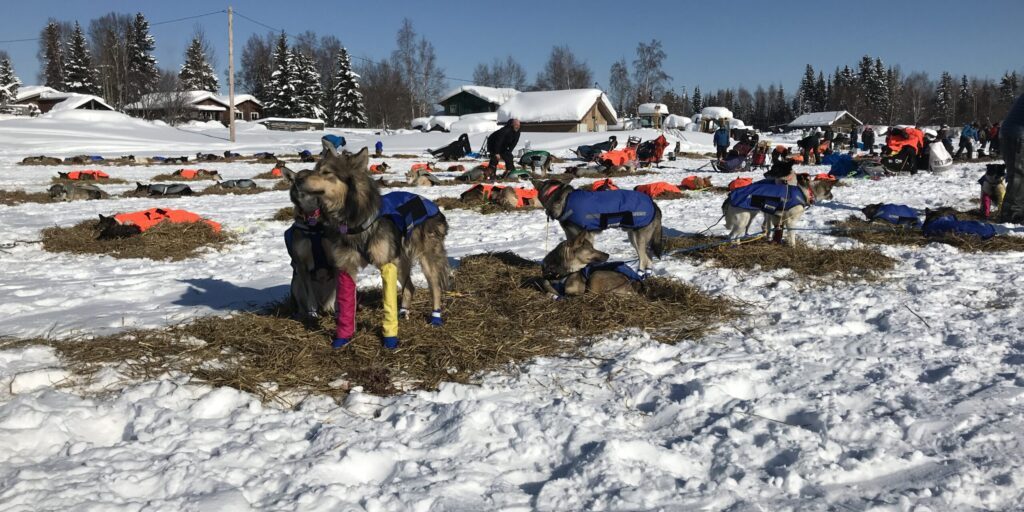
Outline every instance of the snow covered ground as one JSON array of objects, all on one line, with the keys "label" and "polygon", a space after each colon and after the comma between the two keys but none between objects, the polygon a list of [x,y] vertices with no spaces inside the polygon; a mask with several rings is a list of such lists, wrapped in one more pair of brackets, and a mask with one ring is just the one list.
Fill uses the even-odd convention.
[{"label": "snow covered ground", "polygon": [[[808,282],[785,272],[738,271],[670,257],[656,263],[656,272],[747,303],[747,315],[695,343],[660,344],[639,331],[611,334],[578,358],[542,358],[509,373],[482,375],[478,386],[457,385],[385,398],[354,392],[342,403],[314,397],[285,410],[230,388],[208,388],[174,376],[147,382],[121,382],[113,371],[103,381],[117,391],[101,395],[58,386],[68,375],[50,349],[31,347],[0,351],[0,510],[771,510],[1019,510],[1024,499],[1024,337],[1022,253],[967,254],[945,245],[878,248],[900,262],[881,282]],[[207,196],[164,201],[142,198],[0,208],[0,334],[18,337],[112,331],[129,326],[161,326],[193,315],[218,314],[285,296],[291,269],[280,237],[287,224],[265,220],[289,202],[285,191],[246,196]],[[58,168],[14,165],[24,156],[43,154],[190,154],[199,151],[292,151],[317,148],[319,133],[279,133],[242,125],[238,144],[229,144],[224,129],[201,126],[180,129],[91,114],[58,119],[0,120],[0,189],[44,190]],[[30,242],[44,226],[71,225],[97,214],[171,204],[212,217],[241,237],[241,243],[221,252],[178,263],[48,254]],[[944,174],[853,182],[804,216],[804,227],[820,228],[874,201],[967,208],[983,166],[971,163]],[[537,211],[495,215],[449,210],[449,253],[456,258],[489,250],[511,250],[535,260],[562,234]],[[661,203],[668,233],[701,231],[720,217],[721,194],[699,193],[693,198]],[[353,147],[384,141],[385,153],[418,153],[454,139],[456,134],[403,134],[379,137],[365,131],[343,133]],[[570,147],[603,140],[608,134],[523,134],[533,147],[565,154]],[[615,180],[626,186],[661,180],[677,183],[705,161],[680,159],[651,176]],[[598,246],[625,260],[634,256],[621,232],[600,235]],[[143,181],[168,167],[106,167],[112,177]],[[251,177],[269,165],[211,164],[228,178]],[[799,233],[809,243],[842,249],[859,243],[810,231]],[[710,138],[686,131],[686,150],[710,150]],[[415,189],[427,197],[455,196],[462,186]],[[388,159],[397,177],[416,160]],[[359,286],[374,286],[379,278],[370,269],[360,275]],[[734,177],[700,172],[722,185]],[[1022,228],[1004,225],[1000,230],[1020,237]]]}]

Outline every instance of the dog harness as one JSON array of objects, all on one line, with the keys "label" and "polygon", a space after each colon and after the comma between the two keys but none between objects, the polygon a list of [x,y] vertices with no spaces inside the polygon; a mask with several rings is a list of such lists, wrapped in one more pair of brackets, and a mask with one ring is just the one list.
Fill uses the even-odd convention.
[{"label": "dog harness", "polygon": [[752,178],[746,177],[738,177],[731,181],[728,185],[728,190],[731,191],[751,185],[753,182]]},{"label": "dog harness", "polygon": [[86,178],[95,180],[100,179],[104,179],[109,178],[108,174],[102,171],[98,170],[84,170],[82,171],[72,171],[68,173],[68,179],[75,181],[76,180],[81,180]]},{"label": "dog harness", "polygon": [[194,169],[180,169],[176,174],[181,177],[189,180],[194,179],[199,175],[199,171]]},{"label": "dog harness", "polygon": [[809,201],[800,187],[777,183],[773,180],[762,180],[747,186],[736,189],[729,193],[730,205],[736,208],[762,211],[767,213],[774,214],[800,206],[808,207]]},{"label": "dog harness", "polygon": [[615,227],[636,229],[645,227],[653,221],[655,214],[655,204],[649,196],[639,192],[618,190],[597,192],[581,190],[575,190],[568,194],[563,212],[557,221],[570,223],[584,230],[593,232]]},{"label": "dog harness", "polygon": [[[643,281],[644,277],[631,268],[624,262],[606,262],[604,263],[595,263],[589,264],[579,271],[585,281],[589,281],[591,275],[597,271],[612,271],[617,272],[625,276],[631,281],[636,282]],[[550,283],[560,297],[565,296],[565,283],[568,278],[568,275],[557,280],[549,280]]]},{"label": "dog harness", "polygon": [[293,269],[296,256],[294,249],[294,235],[296,230],[303,232],[311,241],[314,264],[312,272],[316,272],[320,270],[328,270],[332,267],[329,262],[323,242],[324,226],[319,222],[320,210],[315,210],[313,214],[306,217],[304,221],[295,221],[292,226],[287,229],[284,234],[286,247],[293,260]]},{"label": "dog harness", "polygon": [[879,219],[890,223],[899,225],[901,224],[920,225],[919,212],[909,206],[896,204],[883,204],[869,220],[874,220]]},{"label": "dog harness", "polygon": [[703,183],[699,176],[693,175],[683,178],[680,185],[683,188],[696,191],[705,188]]},{"label": "dog harness", "polygon": [[927,236],[942,236],[948,234],[977,236],[983,240],[987,240],[995,236],[996,232],[994,227],[990,224],[978,221],[962,221],[958,220],[952,215],[944,215],[924,224],[922,231]]},{"label": "dog harness", "polygon": [[607,178],[595,181],[591,185],[591,191],[614,191],[619,190],[619,187],[613,182],[611,178]]}]

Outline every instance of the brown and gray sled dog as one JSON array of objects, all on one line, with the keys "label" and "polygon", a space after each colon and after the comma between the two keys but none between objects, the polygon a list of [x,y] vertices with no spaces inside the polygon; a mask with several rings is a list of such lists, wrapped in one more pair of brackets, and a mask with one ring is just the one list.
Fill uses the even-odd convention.
[{"label": "brown and gray sled dog", "polygon": [[423,186],[428,187],[442,184],[439,178],[429,171],[418,169],[408,171],[406,175],[408,184],[416,186]]},{"label": "brown and gray sled dog", "polygon": [[548,217],[559,222],[568,239],[573,239],[582,233],[593,244],[593,234],[613,227],[626,231],[630,242],[638,254],[640,271],[648,272],[652,266],[651,253],[660,259],[663,249],[662,212],[650,197],[639,192],[620,190],[595,192],[575,189],[569,184],[560,180],[532,181]]},{"label": "brown and gray sled dog", "polygon": [[542,261],[543,278],[541,284],[543,290],[557,298],[564,296],[576,296],[588,293],[636,294],[642,282],[626,274],[612,269],[605,269],[599,264],[605,264],[609,258],[608,254],[595,249],[585,234],[581,234],[576,237],[559,243]]},{"label": "brown and gray sled dog", "polygon": [[335,310],[338,271],[331,254],[324,242],[324,224],[320,216],[317,196],[305,193],[294,185],[313,174],[314,170],[303,170],[295,172],[281,165],[282,175],[290,184],[290,198],[293,205],[294,215],[293,225],[285,232],[285,239],[293,270],[291,285],[291,297],[297,312],[309,319],[314,319],[322,315],[332,315]]},{"label": "brown and gray sled dog", "polygon": [[[785,230],[785,244],[792,246],[796,243],[795,231],[792,229],[806,210],[818,200],[828,200],[833,198],[831,191],[834,182],[825,180],[811,180],[807,173],[796,174],[796,186],[791,185],[784,205],[772,206],[771,200],[776,198],[770,197],[766,200],[757,200],[757,196],[752,196],[749,206],[738,206],[738,201],[734,200],[734,196],[742,191],[748,192],[763,182],[756,183],[731,192],[722,205],[726,228],[730,230],[729,239],[737,240],[747,235],[754,218],[759,214],[764,214],[762,230],[766,235],[774,231],[773,241],[783,242],[782,230]],[[784,180],[779,180],[771,185],[781,186],[786,185]],[[794,189],[798,189],[803,198],[798,195]]]},{"label": "brown and gray sled dog", "polygon": [[86,184],[55,184],[49,188],[48,192],[51,199],[57,201],[64,201],[87,200],[105,199],[109,197],[109,194],[98,187],[94,185]]},{"label": "brown and gray sled dog", "polygon": [[327,142],[325,152],[312,172],[296,174],[292,187],[294,193],[315,198],[325,225],[324,242],[336,268],[354,278],[359,270],[370,263],[379,269],[389,264],[397,265],[398,283],[402,286],[401,301],[402,314],[406,316],[413,300],[414,287],[410,275],[413,262],[418,260],[429,286],[434,311],[440,312],[443,292],[448,288],[451,272],[444,243],[448,230],[448,225],[444,215],[439,212],[423,219],[413,227],[407,235],[399,232],[399,228],[391,218],[381,215],[383,202],[377,183],[372,180],[366,171],[369,155],[366,148],[355,154],[339,153]]}]

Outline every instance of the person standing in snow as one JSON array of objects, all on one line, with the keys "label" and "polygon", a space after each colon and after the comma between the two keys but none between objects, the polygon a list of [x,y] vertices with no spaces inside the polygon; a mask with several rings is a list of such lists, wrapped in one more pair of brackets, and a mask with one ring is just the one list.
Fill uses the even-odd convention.
[{"label": "person standing in snow", "polygon": [[858,132],[856,126],[852,126],[849,133],[850,141],[850,152],[854,154],[857,150],[858,138]]},{"label": "person standing in snow", "polygon": [[993,156],[998,158],[1000,155],[1000,122],[995,122],[990,129],[989,138],[991,146],[991,153]]},{"label": "person standing in snow", "polygon": [[491,134],[487,140],[487,149],[490,156],[488,173],[492,179],[496,176],[499,155],[504,162],[507,175],[515,170],[514,158],[512,153],[519,141],[521,124],[519,120],[515,119],[510,119],[504,126]]},{"label": "person standing in snow", "polygon": [[944,124],[943,123],[937,133],[937,138],[942,144],[946,150],[948,154],[952,155],[954,152],[952,141],[952,137],[950,129],[948,125]]},{"label": "person standing in snow", "polygon": [[977,138],[977,132],[973,127],[971,123],[965,123],[960,133],[959,146],[955,155],[954,156],[955,159],[960,159],[962,154],[966,149],[967,155],[966,160],[971,161],[974,149],[973,143]]},{"label": "person standing in snow", "polygon": [[1000,213],[1000,222],[1008,222],[1020,224],[1024,224],[1024,93],[1017,98],[999,129],[1000,135],[999,145],[1006,167],[1006,175],[1007,183],[1006,192]]},{"label": "person standing in snow", "polygon": [[725,159],[730,142],[730,136],[728,128],[723,123],[714,133],[713,140],[716,150],[716,159],[720,161]]},{"label": "person standing in snow", "polygon": [[989,141],[988,137],[989,131],[990,126],[987,124],[983,126],[979,124],[977,130],[978,135],[977,138],[979,142],[978,155],[979,158],[983,157],[985,154],[986,147]]},{"label": "person standing in snow", "polygon": [[870,125],[866,125],[862,134],[862,139],[864,147],[868,152],[869,155],[873,156],[874,154],[875,134],[873,129]]}]

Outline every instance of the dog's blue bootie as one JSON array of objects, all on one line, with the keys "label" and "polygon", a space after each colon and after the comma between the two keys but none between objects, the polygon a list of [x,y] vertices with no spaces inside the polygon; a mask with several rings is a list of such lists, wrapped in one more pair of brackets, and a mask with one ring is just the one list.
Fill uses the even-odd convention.
[{"label": "dog's blue bootie", "polygon": [[383,337],[383,344],[384,348],[391,350],[397,349],[399,345],[399,340],[397,336],[392,337]]},{"label": "dog's blue bootie", "polygon": [[440,310],[434,310],[431,315],[430,324],[434,326],[443,326],[443,321]]},{"label": "dog's blue bootie", "polygon": [[335,349],[340,349],[347,345],[351,341],[347,338],[335,338],[332,342],[331,346]]}]

